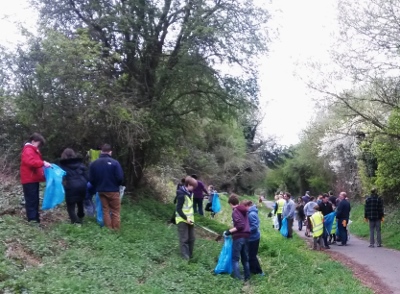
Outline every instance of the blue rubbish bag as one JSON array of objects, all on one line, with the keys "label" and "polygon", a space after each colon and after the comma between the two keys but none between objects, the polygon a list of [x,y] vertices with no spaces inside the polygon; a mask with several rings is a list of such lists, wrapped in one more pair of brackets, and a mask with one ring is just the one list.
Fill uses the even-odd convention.
[{"label": "blue rubbish bag", "polygon": [[280,231],[280,232],[282,236],[287,237],[288,235],[288,224],[286,216],[284,219],[283,217],[282,224]]},{"label": "blue rubbish bag", "polygon": [[326,231],[329,236],[332,229],[333,223],[335,220],[336,222],[336,212],[332,212],[325,216],[324,217],[324,226]]},{"label": "blue rubbish bag", "polygon": [[94,217],[95,216],[96,208],[94,203],[93,202],[93,195],[97,194],[95,190],[89,181],[87,184],[87,186],[86,195],[84,201],[85,214],[89,216]]},{"label": "blue rubbish bag", "polygon": [[63,202],[65,197],[65,193],[64,188],[62,182],[66,172],[58,166],[52,163],[52,166],[48,168],[44,168],[44,173],[46,180],[46,186],[43,200],[42,205],[42,209],[45,210],[51,209],[55,207]]},{"label": "blue rubbish bag", "polygon": [[103,213],[101,201],[98,193],[96,193],[95,199],[96,209],[96,213],[97,211],[96,217],[98,224],[102,227],[104,226],[103,215]]},{"label": "blue rubbish bag", "polygon": [[219,274],[224,273],[231,274],[232,272],[232,250],[233,244],[232,237],[230,236],[224,236],[224,244],[220,253],[217,265],[214,270],[215,274]]},{"label": "blue rubbish bag", "polygon": [[221,210],[221,206],[219,197],[220,196],[216,193],[213,194],[212,205],[212,211],[215,213],[219,213]]}]

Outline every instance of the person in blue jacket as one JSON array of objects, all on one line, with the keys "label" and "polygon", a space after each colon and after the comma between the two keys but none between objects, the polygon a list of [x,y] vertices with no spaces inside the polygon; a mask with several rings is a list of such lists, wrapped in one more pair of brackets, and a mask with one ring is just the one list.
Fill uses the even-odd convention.
[{"label": "person in blue jacket", "polygon": [[248,217],[250,228],[250,236],[248,242],[249,264],[251,274],[257,274],[264,275],[257,257],[259,246],[260,238],[261,236],[259,228],[260,221],[258,215],[258,210],[251,200],[244,200],[240,203],[248,209]]}]

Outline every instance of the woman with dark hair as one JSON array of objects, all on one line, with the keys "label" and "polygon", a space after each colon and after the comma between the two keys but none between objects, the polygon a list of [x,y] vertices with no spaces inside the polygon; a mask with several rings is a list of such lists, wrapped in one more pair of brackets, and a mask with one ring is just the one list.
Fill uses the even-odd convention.
[{"label": "woman with dark hair", "polygon": [[72,224],[81,224],[84,216],[84,201],[86,194],[87,184],[88,180],[87,169],[83,163],[83,159],[76,156],[75,152],[71,148],[66,148],[61,155],[60,166],[66,173],[63,182],[64,187],[65,191],[65,198],[67,206],[67,210]]},{"label": "woman with dark hair", "polygon": [[43,160],[39,148],[44,145],[45,141],[42,135],[35,133],[30,136],[30,137],[24,146],[21,155],[20,176],[23,189],[26,212],[28,222],[38,225],[40,223],[39,206],[39,182],[45,182],[45,178],[43,168],[51,167],[51,164]]}]

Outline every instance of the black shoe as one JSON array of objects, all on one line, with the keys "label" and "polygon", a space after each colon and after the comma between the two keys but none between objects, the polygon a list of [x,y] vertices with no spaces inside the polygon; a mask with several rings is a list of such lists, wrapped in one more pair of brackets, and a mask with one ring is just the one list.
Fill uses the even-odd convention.
[{"label": "black shoe", "polygon": [[367,247],[374,248],[374,245],[372,244]]},{"label": "black shoe", "polygon": [[336,244],[339,246],[347,246],[347,244]]},{"label": "black shoe", "polygon": [[382,244],[378,244],[377,247],[382,247]]},{"label": "black shoe", "polygon": [[331,249],[329,245],[324,247],[326,248],[324,249]]}]

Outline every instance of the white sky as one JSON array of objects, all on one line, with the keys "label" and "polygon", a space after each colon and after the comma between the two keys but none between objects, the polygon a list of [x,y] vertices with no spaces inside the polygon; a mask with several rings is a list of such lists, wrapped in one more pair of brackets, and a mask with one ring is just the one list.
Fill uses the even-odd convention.
[{"label": "white sky", "polygon": [[[308,89],[300,77],[308,76],[306,63],[311,62],[329,63],[329,55],[328,51],[333,41],[332,33],[336,26],[336,8],[334,4],[335,0],[272,0],[271,4],[266,4],[271,13],[273,18],[268,26],[279,31],[278,36],[271,35],[273,40],[269,47],[270,51],[267,57],[261,59],[260,70],[261,102],[265,116],[261,132],[265,136],[275,136],[280,144],[288,145],[297,143],[302,129],[306,127],[314,115],[313,110],[315,93]],[[35,14],[30,11],[27,0],[0,0],[1,9],[0,14],[0,45],[6,45],[10,46],[23,39],[19,32],[15,22],[21,22],[30,27],[34,26],[36,19]],[[269,0],[256,0],[260,3]]]}]

